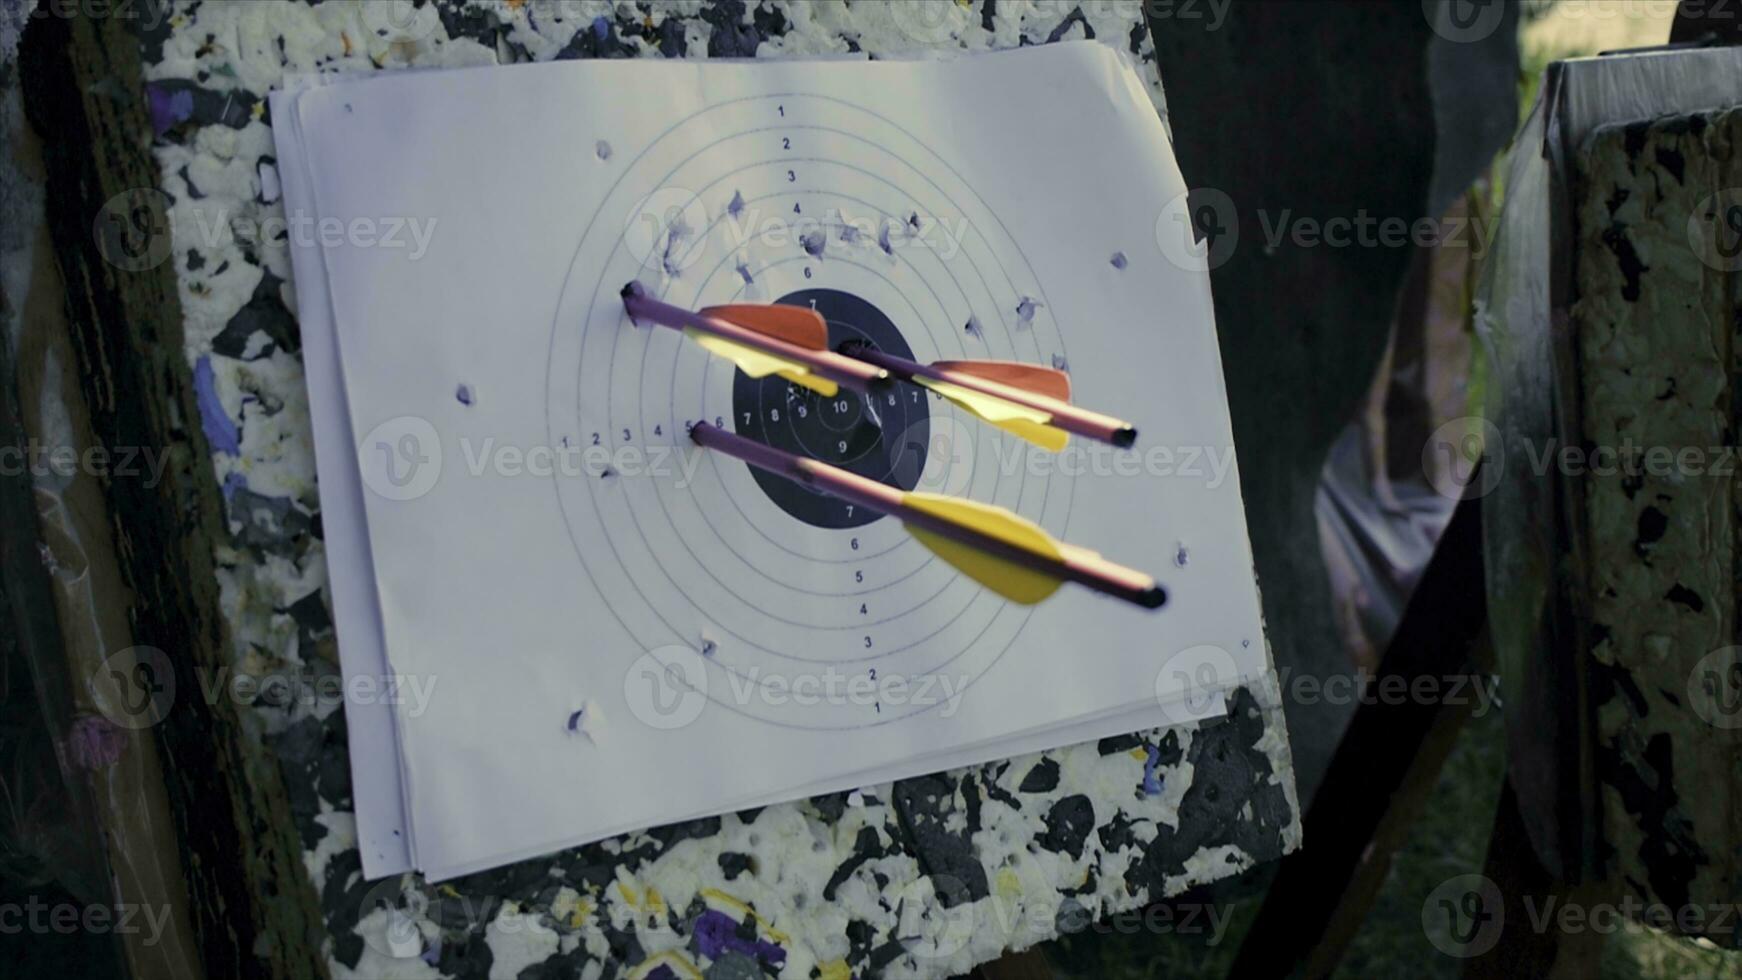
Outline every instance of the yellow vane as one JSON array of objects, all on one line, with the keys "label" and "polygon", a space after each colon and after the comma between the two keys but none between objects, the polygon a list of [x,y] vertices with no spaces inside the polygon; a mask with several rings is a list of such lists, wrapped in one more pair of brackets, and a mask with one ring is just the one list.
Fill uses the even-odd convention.
[{"label": "yellow vane", "polygon": [[[906,525],[910,533],[932,552],[971,578],[1008,600],[1026,605],[1032,605],[1050,597],[1063,581],[916,526]],[[914,509],[984,533],[1008,544],[1049,558],[1058,559],[1062,554],[1059,544],[1038,525],[1002,508],[973,501],[922,492],[912,492],[905,495],[904,502]]]},{"label": "yellow vane", "polygon": [[989,423],[1050,451],[1059,452],[1068,444],[1069,434],[1063,430],[1050,425],[1051,414],[950,383],[916,375],[913,380],[956,403]]},{"label": "yellow vane", "polygon": [[719,337],[686,327],[683,332],[708,351],[732,361],[747,375],[753,378],[762,378],[772,374],[777,374],[789,381],[817,392],[825,397],[834,397],[840,389],[836,382],[814,375],[808,366]]}]

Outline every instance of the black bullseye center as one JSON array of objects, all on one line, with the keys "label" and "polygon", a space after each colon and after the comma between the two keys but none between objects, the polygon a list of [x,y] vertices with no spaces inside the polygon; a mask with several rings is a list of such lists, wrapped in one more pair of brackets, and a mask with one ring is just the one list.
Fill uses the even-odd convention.
[{"label": "black bullseye center", "polygon": [[[733,425],[739,434],[797,454],[822,461],[906,491],[914,489],[920,478],[929,441],[929,412],[924,395],[913,386],[896,384],[865,396],[844,388],[830,398],[774,375],[754,380],[740,371],[735,374],[733,389]],[[816,309],[828,323],[830,349],[859,343],[909,359],[913,351],[890,319],[878,308],[858,296],[835,289],[815,288],[793,292],[778,299],[778,303]],[[812,526],[834,529],[860,527],[882,516],[753,467],[751,473],[761,491],[786,513]]]}]

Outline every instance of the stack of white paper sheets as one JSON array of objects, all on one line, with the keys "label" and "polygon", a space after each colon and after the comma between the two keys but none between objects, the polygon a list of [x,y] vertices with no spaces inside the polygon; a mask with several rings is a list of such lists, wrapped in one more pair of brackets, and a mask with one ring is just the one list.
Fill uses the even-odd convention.
[{"label": "stack of white paper sheets", "polygon": [[[1224,690],[1265,677],[1267,666],[1206,273],[1185,221],[1184,184],[1142,83],[1111,48],[1086,42],[937,62],[580,62],[309,80],[272,98],[310,392],[365,872],[370,878],[415,867],[436,880],[640,828],[1219,714]],[[1141,438],[1131,451],[1074,440],[1062,454],[1045,453],[926,396],[888,404],[752,381],[675,332],[630,324],[618,294],[634,278],[675,305],[809,301],[843,334],[911,350],[914,359],[1005,358],[1069,368],[1078,402],[1135,422]],[[1071,586],[1032,608],[1008,603],[934,557],[892,520],[856,513],[690,445],[685,428],[702,419],[902,483],[1009,507],[1065,540],[1158,575],[1171,597],[1150,612]]]}]

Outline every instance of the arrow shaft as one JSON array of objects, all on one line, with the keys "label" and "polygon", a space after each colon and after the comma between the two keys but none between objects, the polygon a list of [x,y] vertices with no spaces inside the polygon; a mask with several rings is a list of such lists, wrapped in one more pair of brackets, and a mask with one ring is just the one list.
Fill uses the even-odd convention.
[{"label": "arrow shaft", "polygon": [[691,438],[699,444],[800,483],[1031,570],[1058,579],[1075,582],[1105,594],[1153,609],[1165,602],[1165,593],[1149,575],[1109,561],[1094,552],[1066,545],[1057,559],[1011,544],[999,538],[907,504],[904,493],[892,487],[817,460],[797,456],[702,422],[691,428]]},{"label": "arrow shaft", "polygon": [[1047,413],[1051,416],[1050,424],[1068,432],[1123,447],[1131,446],[1135,438],[1135,430],[1129,423],[1111,416],[1081,408],[1061,400],[963,372],[942,369],[869,348],[855,351],[856,358],[885,370],[898,379],[912,383],[917,377],[944,382]]},{"label": "arrow shaft", "polygon": [[802,347],[715,317],[710,317],[649,297],[638,281],[624,289],[623,296],[626,309],[635,321],[647,320],[677,330],[691,329],[803,365],[817,375],[859,392],[868,392],[889,377],[887,371],[877,366],[830,351]]}]

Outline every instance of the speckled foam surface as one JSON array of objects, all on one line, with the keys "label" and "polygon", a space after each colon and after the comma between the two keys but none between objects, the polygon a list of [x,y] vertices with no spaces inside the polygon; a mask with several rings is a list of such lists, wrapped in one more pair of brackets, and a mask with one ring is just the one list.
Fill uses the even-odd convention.
[{"label": "speckled foam surface", "polygon": [[[1275,857],[1300,844],[1290,756],[1275,692],[1236,691],[1227,720],[1124,736],[960,771],[646,831],[430,887],[414,876],[365,883],[356,846],[342,708],[267,691],[253,711],[282,765],[310,877],[323,902],[331,967],[336,977],[807,977],[942,976]],[[909,57],[1092,37],[1131,54],[1162,113],[1166,108],[1139,2],[782,2],[746,3],[475,0],[413,3],[184,0],[143,38],[162,185],[171,202],[175,262],[202,418],[228,508],[230,539],[220,545],[221,581],[238,671],[313,681],[339,674],[328,608],[313,455],[286,244],[252,230],[283,215],[264,96],[292,73],[364,71],[585,57],[769,57],[828,54]]]},{"label": "speckled foam surface", "polygon": [[1581,363],[1585,445],[1679,454],[1690,450],[1697,467],[1654,465],[1646,455],[1585,480],[1593,585],[1594,646],[1590,666],[1598,732],[1597,758],[1609,865],[1641,902],[1703,908],[1712,938],[1735,946],[1741,934],[1731,916],[1717,917],[1717,906],[1733,909],[1742,883],[1742,719],[1726,701],[1736,693],[1738,493],[1734,451],[1742,352],[1736,269],[1700,241],[1739,198],[1742,110],[1605,127],[1593,133],[1579,157],[1576,338]]}]

